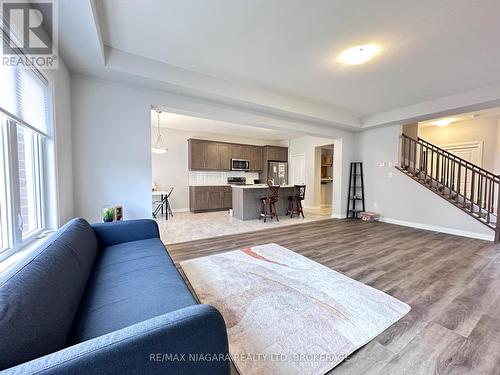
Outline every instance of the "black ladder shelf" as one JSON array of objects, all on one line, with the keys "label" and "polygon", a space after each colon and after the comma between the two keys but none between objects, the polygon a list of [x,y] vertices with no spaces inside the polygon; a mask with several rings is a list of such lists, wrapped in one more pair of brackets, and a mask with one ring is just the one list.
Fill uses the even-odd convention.
[{"label": "black ladder shelf", "polygon": [[[359,214],[365,211],[364,189],[363,172],[362,162],[351,162],[350,165],[349,188],[348,192],[347,213],[347,218],[359,218]],[[360,210],[359,203],[361,203],[361,208]]]}]

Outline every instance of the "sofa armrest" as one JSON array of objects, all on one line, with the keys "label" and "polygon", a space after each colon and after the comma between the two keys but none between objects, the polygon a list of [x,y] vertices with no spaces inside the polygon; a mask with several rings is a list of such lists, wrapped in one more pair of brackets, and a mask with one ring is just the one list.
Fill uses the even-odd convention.
[{"label": "sofa armrest", "polygon": [[159,232],[157,223],[151,219],[139,219],[135,220],[129,220],[107,223],[103,223],[93,224],[92,227],[97,237],[100,248],[122,243],[152,238],[159,238]]},{"label": "sofa armrest", "polygon": [[216,309],[208,305],[194,305],[160,316],[78,344],[5,370],[5,374],[42,374],[47,375],[78,374],[82,375],[105,374],[109,375],[138,374],[193,374],[230,374],[230,365],[226,330],[223,318]]}]

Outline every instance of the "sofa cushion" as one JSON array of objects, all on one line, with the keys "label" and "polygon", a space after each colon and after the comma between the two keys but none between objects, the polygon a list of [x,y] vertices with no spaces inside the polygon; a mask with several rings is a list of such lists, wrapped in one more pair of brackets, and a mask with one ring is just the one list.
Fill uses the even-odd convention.
[{"label": "sofa cushion", "polygon": [[0,340],[0,370],[64,348],[70,332],[73,320],[84,292],[97,252],[97,239],[90,225],[84,219],[74,219],[64,226],[21,262],[0,275],[0,330],[2,338]]},{"label": "sofa cushion", "polygon": [[76,344],[177,309],[192,305],[197,303],[189,291],[158,237],[113,245],[99,251],[88,285],[77,315],[70,339],[70,344]]}]

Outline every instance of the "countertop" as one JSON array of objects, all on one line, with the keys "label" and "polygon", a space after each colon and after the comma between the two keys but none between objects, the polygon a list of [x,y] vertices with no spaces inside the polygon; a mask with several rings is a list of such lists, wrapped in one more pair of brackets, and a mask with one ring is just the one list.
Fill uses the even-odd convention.
[{"label": "countertop", "polygon": [[[230,185],[234,188],[249,189],[267,189],[269,185],[265,184],[257,184],[251,185],[251,184],[249,185]],[[280,185],[280,188],[292,188],[295,186],[293,185]]]},{"label": "countertop", "polygon": [[[226,184],[202,184],[198,185],[190,185],[188,186],[199,187],[226,187],[226,186],[235,188],[250,189],[267,189],[269,185],[265,184],[250,184],[242,185],[230,184],[232,185]],[[292,188],[295,186],[293,185],[280,185],[281,188]]]},{"label": "countertop", "polygon": [[190,185],[188,186],[199,187],[217,187],[230,186],[232,185],[224,184],[198,184],[194,185]]}]

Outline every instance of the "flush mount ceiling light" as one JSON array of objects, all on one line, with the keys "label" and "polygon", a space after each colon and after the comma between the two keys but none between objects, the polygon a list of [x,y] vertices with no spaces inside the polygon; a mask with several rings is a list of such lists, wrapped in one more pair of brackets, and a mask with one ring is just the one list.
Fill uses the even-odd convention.
[{"label": "flush mount ceiling light", "polygon": [[373,43],[369,43],[371,44],[362,45],[349,48],[343,51],[338,57],[338,61],[345,65],[359,65],[365,63],[380,53],[383,47]]},{"label": "flush mount ceiling light", "polygon": [[451,123],[456,121],[456,119],[454,118],[445,118],[443,119],[442,119],[432,122],[432,124],[440,127],[444,127],[450,125]]},{"label": "flush mount ceiling light", "polygon": [[161,111],[157,110],[156,109],[157,115],[157,135],[155,144],[151,149],[152,152],[157,154],[161,154],[165,153],[168,149],[167,148],[164,144],[160,130],[160,115]]}]

